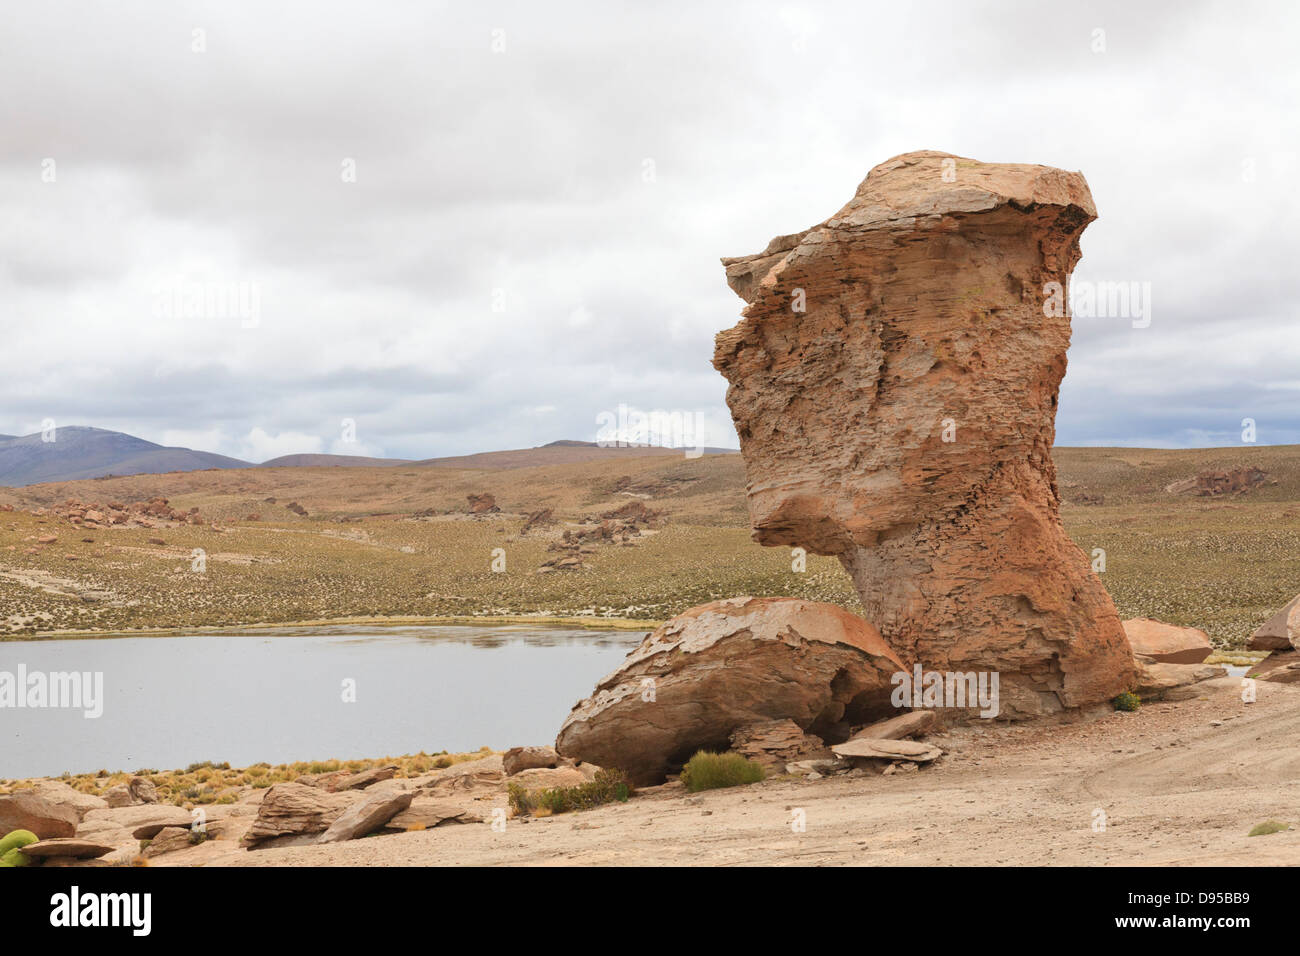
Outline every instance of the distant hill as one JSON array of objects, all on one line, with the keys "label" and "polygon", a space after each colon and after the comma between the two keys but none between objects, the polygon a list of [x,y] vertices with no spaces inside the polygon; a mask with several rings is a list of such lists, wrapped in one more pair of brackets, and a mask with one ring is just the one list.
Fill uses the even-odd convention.
[{"label": "distant hill", "polygon": [[66,481],[95,478],[110,475],[136,475],[217,468],[224,469],[252,467],[250,463],[220,455],[178,447],[167,447],[119,432],[91,427],[65,426],[55,430],[54,441],[45,442],[40,432],[20,437],[0,437],[0,485],[19,486],[52,481]]},{"label": "distant hill", "polygon": [[[563,465],[584,462],[660,456],[684,457],[684,449],[641,445],[603,447],[593,442],[570,440],[561,440],[533,448],[479,453],[468,455],[427,459],[413,463],[420,466],[428,466],[482,469],[503,469],[526,468],[547,465]],[[708,447],[703,449],[703,455],[738,455],[740,450]]]},{"label": "distant hill", "polygon": [[258,467],[266,468],[271,467],[379,467],[412,464],[410,460],[404,459],[326,454],[292,454],[278,457],[261,463]]}]

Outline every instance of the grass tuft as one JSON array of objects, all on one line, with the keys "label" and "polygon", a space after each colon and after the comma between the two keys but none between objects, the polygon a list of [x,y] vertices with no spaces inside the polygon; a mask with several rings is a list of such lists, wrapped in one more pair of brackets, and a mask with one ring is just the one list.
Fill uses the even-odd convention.
[{"label": "grass tuft", "polygon": [[706,751],[699,751],[687,763],[681,774],[681,781],[691,793],[705,790],[723,788],[755,783],[764,779],[765,771],[762,765],[740,754],[730,753],[718,754]]}]

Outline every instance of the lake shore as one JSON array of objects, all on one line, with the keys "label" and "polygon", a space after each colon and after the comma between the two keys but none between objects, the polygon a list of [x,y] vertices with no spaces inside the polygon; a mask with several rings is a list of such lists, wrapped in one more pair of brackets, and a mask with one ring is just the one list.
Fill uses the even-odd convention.
[{"label": "lake shore", "polygon": [[191,635],[222,635],[236,631],[267,632],[354,626],[369,627],[470,626],[526,626],[628,631],[653,630],[661,625],[664,621],[579,616],[512,615],[488,616],[387,616],[369,617],[363,616],[283,622],[257,622],[242,624],[163,628],[116,629],[69,629],[30,634],[0,634],[0,644],[44,641],[110,638],[176,637]]}]

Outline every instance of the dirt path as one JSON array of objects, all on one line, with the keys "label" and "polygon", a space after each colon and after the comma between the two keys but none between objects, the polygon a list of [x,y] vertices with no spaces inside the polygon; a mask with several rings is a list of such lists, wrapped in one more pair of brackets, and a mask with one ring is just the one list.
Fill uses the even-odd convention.
[{"label": "dirt path", "polygon": [[[533,865],[537,864],[880,865],[1202,864],[1229,865],[1300,864],[1300,687],[1259,682],[1259,702],[1246,705],[1235,691],[1209,691],[1200,700],[1144,706],[1137,714],[1109,714],[1064,727],[979,727],[934,739],[951,752],[933,768],[910,774],[833,777],[816,781],[775,779],[753,786],[686,796],[679,792],[654,794],[593,811],[528,821],[513,818],[501,834],[484,824],[454,826],[325,846],[228,853],[219,862],[243,865]],[[1248,839],[1252,826],[1271,818],[1299,825],[1292,831]],[[806,832],[794,833],[790,824],[795,807],[806,813]],[[1093,831],[1096,810],[1106,813],[1105,832]]]}]

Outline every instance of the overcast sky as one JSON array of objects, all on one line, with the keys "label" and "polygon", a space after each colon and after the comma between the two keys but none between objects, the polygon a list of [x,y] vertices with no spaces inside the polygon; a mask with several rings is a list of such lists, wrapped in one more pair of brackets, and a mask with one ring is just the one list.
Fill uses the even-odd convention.
[{"label": "overcast sky", "polygon": [[[1086,232],[1075,282],[1150,282],[1150,322],[1077,316],[1058,420],[1058,443],[1193,446],[1240,443],[1242,418],[1255,419],[1260,443],[1300,442],[1298,64],[1296,4],[797,3],[565,4],[42,2],[0,8],[0,434],[39,431],[43,420],[102,427],[255,460],[307,451],[426,457],[596,437],[599,414],[630,408],[686,412],[705,423],[705,443],[736,447],[720,376],[710,365],[713,335],[736,322],[742,303],[726,286],[718,257],[758,252],[773,236],[806,229],[839,209],[873,165],[909,149],[939,149],[985,161],[1031,162],[1084,171],[1101,216]],[[356,442],[343,441],[343,420],[355,421]]]}]

